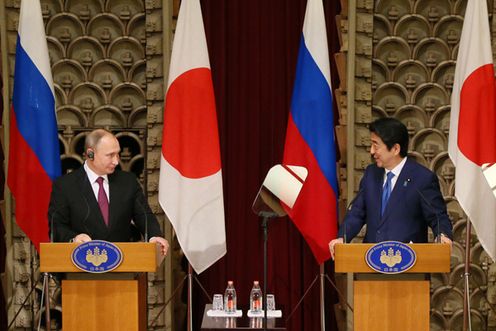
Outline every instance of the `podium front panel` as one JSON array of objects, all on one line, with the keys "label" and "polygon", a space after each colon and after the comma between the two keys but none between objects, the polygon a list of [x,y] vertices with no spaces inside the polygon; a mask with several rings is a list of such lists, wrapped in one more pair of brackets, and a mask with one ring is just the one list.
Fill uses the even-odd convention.
[{"label": "podium front panel", "polygon": [[146,294],[147,283],[146,278],[147,272],[154,272],[163,260],[159,245],[152,243],[113,243],[121,250],[123,257],[122,263],[115,269],[107,273],[97,274],[82,272],[72,263],[72,252],[79,245],[75,243],[42,243],[40,253],[40,271],[45,272],[65,272],[67,279],[62,280],[62,315],[64,331],[71,330],[146,330],[147,319]]},{"label": "podium front panel", "polygon": [[414,331],[429,331],[429,325],[430,300],[429,291],[429,281],[354,281],[354,330],[366,331],[389,330]]},{"label": "podium front panel", "polygon": [[104,330],[135,331],[139,330],[139,311],[138,288],[139,285],[137,280],[103,280],[99,281],[77,280],[63,280],[62,285],[62,322],[64,331],[78,330],[93,331]]}]

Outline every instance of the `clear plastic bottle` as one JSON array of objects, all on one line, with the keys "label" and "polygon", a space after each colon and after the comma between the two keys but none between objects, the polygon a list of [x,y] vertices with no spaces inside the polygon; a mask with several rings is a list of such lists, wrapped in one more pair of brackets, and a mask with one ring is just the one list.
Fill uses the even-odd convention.
[{"label": "clear plastic bottle", "polygon": [[233,283],[233,281],[228,281],[228,283],[227,287],[225,291],[224,300],[224,308],[225,312],[230,313],[235,313],[237,309],[237,303],[236,292]]},{"label": "clear plastic bottle", "polygon": [[261,289],[258,281],[254,281],[252,291],[251,289],[250,296],[250,310],[253,312],[258,313],[256,312],[261,312],[263,308],[262,303],[262,298],[263,298]]}]

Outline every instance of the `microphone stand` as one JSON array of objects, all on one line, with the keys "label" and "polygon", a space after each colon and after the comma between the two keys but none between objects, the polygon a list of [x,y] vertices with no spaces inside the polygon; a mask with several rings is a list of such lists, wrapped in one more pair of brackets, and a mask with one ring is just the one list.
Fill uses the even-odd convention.
[{"label": "microphone stand", "polygon": [[[321,330],[324,331],[325,329],[325,306],[324,279],[326,279],[329,283],[336,291],[341,300],[343,301],[352,313],[354,312],[353,308],[347,300],[343,294],[338,288],[334,281],[329,277],[325,271],[325,264],[323,263],[319,265],[320,270],[319,273],[308,287],[300,299],[294,307],[291,312],[286,319],[286,323],[287,323],[299,307],[309,292],[313,287],[319,279],[320,291],[320,320]],[[347,206],[346,210],[346,214],[350,212],[354,204],[357,199],[363,192],[363,187],[361,187],[357,193]],[[347,242],[347,232],[346,221],[343,224],[344,229],[343,234],[343,243],[346,244]]]},{"label": "microphone stand", "polygon": [[308,173],[307,169],[301,166],[279,165],[275,165],[269,171],[262,184],[252,205],[252,209],[256,215],[262,218],[262,222],[264,246],[264,259],[263,266],[264,270],[263,291],[263,329],[267,331],[267,260],[268,224],[270,219],[287,215],[287,213],[283,206],[285,206],[291,210],[300,192]]},{"label": "microphone stand", "polygon": [[268,258],[267,258],[268,228],[268,224],[270,219],[279,216],[273,212],[261,211],[258,215],[262,217],[262,222],[264,247],[263,252],[264,250],[264,260],[263,265],[264,271],[263,280],[264,278],[263,285],[263,309],[264,313],[263,322],[263,329],[267,331],[267,271],[268,269],[267,264]]},{"label": "microphone stand", "polygon": [[[36,282],[32,282],[34,283],[30,290],[30,292],[26,295],[24,300],[21,304],[19,309],[16,313],[13,318],[10,322],[7,327],[7,331],[11,329],[11,327],[24,307],[26,303],[30,298],[32,294],[36,288],[37,283]],[[41,301],[43,304],[43,298],[42,296]],[[40,324],[41,322],[41,318],[39,322]],[[42,295],[43,297],[43,293],[42,291]]]},{"label": "microphone stand", "polygon": [[[50,274],[47,272],[43,272],[43,285],[41,301],[44,301],[45,309],[45,330],[51,330],[51,326],[50,305],[49,286]],[[56,208],[50,218],[50,242],[53,243],[54,241],[54,220],[55,214],[59,211]],[[41,320],[40,318],[39,324],[41,324]],[[38,328],[39,330],[39,325]]]},{"label": "microphone stand", "polygon": [[470,288],[469,284],[470,278],[470,263],[471,265],[470,256],[471,229],[471,221],[467,218],[466,231],[465,255],[464,278],[464,289],[463,322],[463,329],[464,331],[468,330],[472,330],[471,314],[470,295]]},{"label": "microphone stand", "polygon": [[45,330],[51,330],[51,325],[50,308],[49,287],[49,280],[50,278],[48,273],[44,271],[43,282],[43,286],[42,299],[44,294],[45,302]]}]

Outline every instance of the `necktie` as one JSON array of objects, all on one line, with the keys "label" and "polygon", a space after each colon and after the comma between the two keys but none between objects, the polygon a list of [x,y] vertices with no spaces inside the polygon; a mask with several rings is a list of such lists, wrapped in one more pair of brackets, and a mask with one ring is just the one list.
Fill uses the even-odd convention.
[{"label": "necktie", "polygon": [[381,215],[381,217],[384,213],[384,211],[391,193],[391,188],[392,184],[391,181],[394,176],[394,173],[390,172],[388,172],[386,176],[387,176],[385,186],[384,184],[382,195]]},{"label": "necktie", "polygon": [[98,196],[98,204],[100,208],[102,215],[106,225],[108,226],[109,220],[109,205],[108,198],[104,189],[103,184],[104,178],[102,177],[98,177],[96,181],[99,185]]}]

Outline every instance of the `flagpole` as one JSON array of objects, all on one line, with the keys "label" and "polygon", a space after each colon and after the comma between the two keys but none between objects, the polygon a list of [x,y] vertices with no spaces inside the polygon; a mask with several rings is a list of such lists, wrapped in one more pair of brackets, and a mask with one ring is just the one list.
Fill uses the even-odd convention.
[{"label": "flagpole", "polygon": [[325,331],[325,294],[324,290],[325,290],[324,286],[325,272],[324,263],[320,264],[320,304],[321,324],[321,331]]},{"label": "flagpole", "polygon": [[47,272],[44,273],[43,282],[43,288],[45,299],[45,324],[46,330],[51,330],[51,326],[50,307],[49,286],[49,276]]},{"label": "flagpole", "polygon": [[193,323],[192,308],[193,306],[192,295],[193,287],[192,289],[193,281],[192,283],[193,277],[193,273],[191,264],[188,261],[188,295],[187,316],[187,329],[188,331],[192,331],[193,329],[192,325]]},{"label": "flagpole", "polygon": [[464,276],[465,280],[464,289],[464,305],[463,309],[464,315],[464,324],[463,331],[472,330],[471,326],[470,305],[470,295],[469,291],[470,291],[469,285],[470,269],[470,254],[471,232],[471,221],[467,219],[466,231],[465,250],[465,261]]},{"label": "flagpole", "polygon": [[[263,310],[264,314],[263,319],[263,329],[267,331],[267,315],[268,311],[267,306],[267,262],[267,251],[268,233],[268,229],[269,215],[264,215],[263,218],[262,224],[263,230],[264,248],[264,269],[263,274],[264,272],[263,278],[264,276],[263,289]],[[250,309],[252,309],[251,306]]]}]

